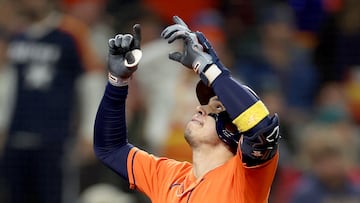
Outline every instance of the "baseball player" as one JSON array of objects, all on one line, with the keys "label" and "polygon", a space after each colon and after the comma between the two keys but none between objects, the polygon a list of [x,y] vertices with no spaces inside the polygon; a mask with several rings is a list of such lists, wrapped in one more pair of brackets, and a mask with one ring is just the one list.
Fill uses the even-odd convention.
[{"label": "baseball player", "polygon": [[179,62],[199,75],[201,79],[196,88],[197,97],[201,105],[194,109],[194,114],[189,120],[184,133],[184,137],[192,149],[192,163],[178,161],[163,157],[154,156],[128,143],[125,113],[125,104],[128,88],[127,83],[136,69],[142,55],[140,48],[141,34],[140,25],[135,25],[133,34],[120,34],[109,40],[109,57],[108,61],[109,79],[104,95],[99,107],[95,123],[94,149],[97,156],[103,163],[129,182],[130,188],[139,190],[147,195],[153,203],[186,202],[203,202],[262,203],[267,202],[271,186],[277,166],[278,158],[279,122],[277,115],[270,115],[265,105],[251,89],[232,78],[228,69],[221,63],[212,47],[205,37],[201,32],[192,32],[179,17],[174,16],[174,24],[165,28],[161,35],[165,39],[170,43],[176,40],[182,40],[184,46],[182,52],[174,52],[169,54],[170,59]]}]

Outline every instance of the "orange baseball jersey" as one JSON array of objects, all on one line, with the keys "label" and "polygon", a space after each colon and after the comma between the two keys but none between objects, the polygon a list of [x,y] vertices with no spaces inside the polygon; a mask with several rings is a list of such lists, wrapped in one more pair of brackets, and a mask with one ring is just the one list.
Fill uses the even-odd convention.
[{"label": "orange baseball jersey", "polygon": [[270,160],[263,164],[253,167],[245,167],[241,159],[241,154],[239,150],[236,155],[224,164],[208,172],[202,177],[196,179],[193,174],[193,168],[191,163],[187,162],[181,162],[166,158],[159,158],[137,148],[132,148],[127,159],[127,167],[129,178],[130,188],[139,190],[147,195],[152,201],[152,203],[172,203],[205,202],[209,203],[213,202],[250,203],[263,203],[268,202],[268,198],[272,182],[274,178],[278,160],[278,153]]}]

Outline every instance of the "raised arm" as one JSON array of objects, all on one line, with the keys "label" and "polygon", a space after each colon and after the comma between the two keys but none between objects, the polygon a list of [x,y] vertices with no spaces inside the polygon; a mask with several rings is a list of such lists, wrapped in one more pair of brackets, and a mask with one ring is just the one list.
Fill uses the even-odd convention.
[{"label": "raised arm", "polygon": [[182,39],[184,42],[184,48],[182,53],[178,52],[170,53],[169,58],[181,63],[186,67],[194,70],[200,77],[202,82],[213,90],[225,107],[227,112],[243,137],[242,141],[240,145],[243,155],[242,161],[249,166],[257,165],[265,162],[273,157],[277,151],[277,142],[279,138],[279,123],[277,114],[270,116],[267,108],[257,95],[248,87],[244,85],[232,78],[230,72],[220,61],[211,45],[202,33],[198,32],[192,32],[187,26],[179,17],[175,16],[174,19],[175,24],[168,27],[162,32],[162,37],[167,39],[170,44],[177,39]]},{"label": "raised arm", "polygon": [[125,113],[125,103],[128,91],[127,83],[132,74],[136,69],[142,55],[140,48],[140,42],[141,38],[140,25],[134,25],[134,35],[126,34],[124,35],[120,34],[109,40],[109,50],[108,61],[109,81],[97,112],[94,129],[94,150],[96,155],[103,163],[128,181],[127,162],[127,158],[129,153],[133,146],[128,142]]}]

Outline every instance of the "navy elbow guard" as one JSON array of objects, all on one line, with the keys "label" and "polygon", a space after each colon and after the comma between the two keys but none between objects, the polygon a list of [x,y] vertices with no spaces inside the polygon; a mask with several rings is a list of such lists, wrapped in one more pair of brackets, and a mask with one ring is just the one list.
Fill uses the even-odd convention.
[{"label": "navy elbow guard", "polygon": [[279,122],[278,115],[276,114],[270,119],[270,123],[265,127],[261,128],[251,135],[244,134],[243,139],[240,146],[242,153],[242,159],[244,163],[248,166],[253,166],[261,164],[269,160],[274,157],[277,151],[278,145],[278,140],[280,139],[279,130]]}]

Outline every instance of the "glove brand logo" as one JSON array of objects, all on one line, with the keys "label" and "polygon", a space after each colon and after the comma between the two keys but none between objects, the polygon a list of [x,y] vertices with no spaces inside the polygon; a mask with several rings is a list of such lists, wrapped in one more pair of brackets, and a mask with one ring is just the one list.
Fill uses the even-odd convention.
[{"label": "glove brand logo", "polygon": [[195,73],[198,73],[199,68],[201,65],[202,64],[198,61],[199,62],[195,62],[194,67],[194,69],[193,69]]},{"label": "glove brand logo", "polygon": [[114,76],[110,74],[108,74],[109,79],[113,81],[111,82],[117,83],[118,81],[117,77]]}]

